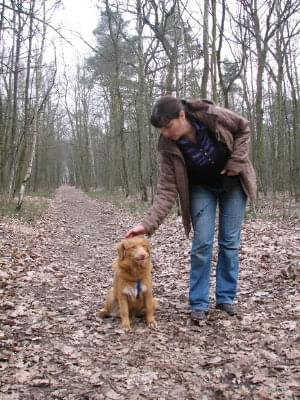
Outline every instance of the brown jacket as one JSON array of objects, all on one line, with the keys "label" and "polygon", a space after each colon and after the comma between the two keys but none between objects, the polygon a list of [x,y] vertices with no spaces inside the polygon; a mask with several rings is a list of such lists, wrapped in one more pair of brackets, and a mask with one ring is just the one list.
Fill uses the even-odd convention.
[{"label": "brown jacket", "polygon": [[[180,150],[174,141],[166,138],[161,135],[158,144],[158,150],[160,158],[160,175],[154,202],[147,215],[141,223],[145,228],[149,234],[152,234],[159,226],[170,211],[176,200],[178,193],[180,201],[182,214],[182,219],[186,235],[188,236],[191,229],[190,205],[188,180],[185,162]],[[227,109],[215,105],[211,102],[206,100],[199,100],[199,105],[201,102],[201,111],[196,111],[193,115],[208,126],[211,132],[215,133],[217,139],[226,144],[231,154],[225,168],[236,172],[240,175],[242,185],[250,200],[254,201],[256,197],[256,178],[253,166],[249,158],[250,131],[248,121],[242,117]]]}]

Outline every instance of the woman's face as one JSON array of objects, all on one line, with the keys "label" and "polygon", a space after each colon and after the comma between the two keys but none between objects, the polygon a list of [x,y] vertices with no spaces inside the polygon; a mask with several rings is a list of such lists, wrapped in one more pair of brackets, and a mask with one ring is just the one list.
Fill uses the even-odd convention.
[{"label": "woman's face", "polygon": [[165,126],[160,128],[160,131],[163,136],[167,138],[175,141],[179,139],[187,133],[190,127],[190,123],[186,120],[184,111],[181,111],[178,118],[174,118],[169,121]]}]

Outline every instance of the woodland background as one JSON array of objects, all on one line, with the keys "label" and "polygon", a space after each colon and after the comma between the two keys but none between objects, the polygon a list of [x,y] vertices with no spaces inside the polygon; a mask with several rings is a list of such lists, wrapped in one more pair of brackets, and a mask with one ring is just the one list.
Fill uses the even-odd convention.
[{"label": "woodland background", "polygon": [[251,155],[258,175],[259,191],[274,200],[278,194],[284,207],[300,198],[300,95],[299,76],[300,54],[300,4],[298,0],[242,0],[238,1],[210,0],[183,1],[179,0],[103,0],[99,2],[99,25],[94,27],[95,45],[89,44],[90,57],[81,60],[74,75],[57,55],[56,43],[52,35],[64,39],[60,27],[55,25],[55,15],[60,12],[63,2],[59,0],[3,0],[0,4],[0,191],[1,197],[10,200],[18,196],[18,207],[22,205],[24,193],[48,191],[66,183],[89,191],[99,188],[112,192],[116,190],[151,201],[155,188],[158,171],[156,145],[158,132],[149,125],[149,117],[153,102],[163,94],[171,93],[182,98],[195,97],[208,98],[243,115],[250,121],[252,132]]},{"label": "woodland background", "polygon": [[[63,0],[0,0],[0,395],[1,400],[77,399],[164,399],[275,400],[299,398],[299,261],[300,237],[299,218],[268,218],[278,215],[278,203],[281,215],[299,217],[300,177],[300,95],[299,76],[300,54],[300,0],[127,0],[99,1],[98,26],[91,26],[96,39],[86,44],[91,54],[74,65],[68,63],[66,54],[61,55],[59,45],[74,46],[56,19],[62,12]],[[154,194],[158,171],[156,146],[158,134],[149,124],[150,109],[157,98],[166,92],[181,97],[204,97],[230,108],[249,119],[252,131],[251,155],[258,175],[260,213],[245,220],[240,256],[241,270],[237,317],[230,318],[214,308],[214,278],[211,289],[211,307],[208,320],[198,325],[191,325],[187,303],[190,242],[184,235],[180,217],[172,213],[152,238],[154,293],[159,300],[158,329],[150,332],[142,321],[137,320],[131,333],[123,336],[118,319],[96,320],[95,311],[102,305],[111,282],[111,267],[117,243],[127,230],[140,221],[141,213],[129,213],[126,204],[147,207]],[[36,218],[37,208],[42,216],[32,224],[3,216],[3,206],[17,207],[15,202],[31,223]],[[111,192],[110,200],[121,199],[119,208],[109,202],[91,199]],[[212,279],[215,275],[217,245],[215,241],[212,263]],[[46,197],[58,187],[51,201]],[[91,2],[81,1],[83,8]],[[138,198],[149,202],[134,201]]]}]

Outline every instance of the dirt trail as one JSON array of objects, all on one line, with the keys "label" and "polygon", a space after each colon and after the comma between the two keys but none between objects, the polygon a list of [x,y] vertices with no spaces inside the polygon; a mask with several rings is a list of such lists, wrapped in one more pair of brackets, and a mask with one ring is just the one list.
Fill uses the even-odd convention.
[{"label": "dirt trail", "polygon": [[[2,297],[0,313],[0,400],[76,399],[81,400],[116,399],[153,399],[157,400],[188,399],[299,399],[299,300],[297,288],[299,283],[295,250],[299,249],[299,227],[293,223],[286,226],[279,222],[277,226],[261,221],[250,221],[245,224],[245,244],[241,250],[242,266],[239,300],[241,317],[228,318],[212,308],[208,321],[199,326],[190,325],[187,305],[189,240],[185,239],[179,218],[170,218],[152,239],[154,264],[154,291],[160,302],[157,318],[159,326],[157,330],[150,331],[142,321],[137,320],[131,333],[125,335],[120,328],[118,320],[111,318],[103,321],[95,318],[95,311],[102,303],[112,278],[111,264],[115,256],[115,246],[128,228],[137,222],[135,217],[106,203],[98,203],[74,188],[63,186],[58,191],[43,219],[34,228],[6,220],[0,224],[1,245],[0,262],[0,293]],[[275,230],[277,243],[268,235]]]}]

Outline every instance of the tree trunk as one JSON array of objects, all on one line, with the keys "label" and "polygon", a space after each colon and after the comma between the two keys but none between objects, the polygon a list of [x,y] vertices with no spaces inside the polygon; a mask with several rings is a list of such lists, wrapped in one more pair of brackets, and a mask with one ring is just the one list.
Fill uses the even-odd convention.
[{"label": "tree trunk", "polygon": [[142,37],[144,24],[142,15],[141,0],[137,0],[136,4],[137,10],[137,17],[136,28],[138,36],[138,47],[137,51],[138,61],[138,89],[136,109],[137,117],[137,124],[138,146],[138,172],[139,188],[141,193],[142,201],[148,201],[147,188],[144,178],[143,173],[142,162],[142,158],[143,150],[145,150],[145,139],[144,137],[148,123],[146,120],[146,114],[145,110],[146,104],[146,98],[148,89],[146,85],[145,76],[144,54]]},{"label": "tree trunk", "polygon": [[[23,202],[25,192],[28,182],[31,177],[32,173],[33,165],[35,159],[36,151],[36,147],[39,129],[39,114],[49,94],[54,83],[54,78],[52,84],[49,88],[43,100],[39,102],[40,95],[42,88],[42,69],[44,48],[46,36],[46,26],[45,3],[43,3],[43,24],[42,37],[40,49],[40,53],[38,57],[35,69],[36,69],[35,84],[35,99],[34,114],[31,122],[32,132],[32,136],[30,153],[25,175],[20,187],[17,208],[19,211]],[[32,0],[31,15],[30,19],[34,19],[34,14],[35,0]]]},{"label": "tree trunk", "polygon": [[113,93],[112,104],[116,127],[116,131],[115,132],[120,142],[120,154],[121,162],[122,180],[123,186],[125,190],[126,198],[129,194],[129,184],[127,168],[126,155],[127,154],[126,147],[125,135],[124,120],[125,122],[124,108],[122,94],[120,87],[121,84],[120,79],[120,68],[119,35],[119,27],[114,31],[112,12],[110,8],[108,0],[106,0],[105,3],[111,42],[113,46],[114,61],[113,82],[112,81],[113,89]]},{"label": "tree trunk", "polygon": [[211,80],[212,94],[212,98],[214,102],[218,102],[217,80],[217,67],[216,46],[216,28],[217,24],[216,5],[216,0],[211,0],[212,8],[212,43],[211,48],[212,46],[211,61]]},{"label": "tree trunk", "polygon": [[210,0],[204,0],[204,9],[203,30],[203,57],[204,63],[202,76],[200,94],[203,99],[207,98],[207,90],[209,74],[209,19],[209,8]]},{"label": "tree trunk", "polygon": [[[13,21],[15,28],[15,37],[14,42],[13,49],[15,49],[15,55],[14,52],[12,58],[13,81],[13,88],[12,111],[11,122],[10,145],[9,144],[10,151],[9,168],[8,170],[10,174],[8,186],[8,194],[10,201],[13,197],[14,193],[15,177],[17,166],[17,158],[19,150],[18,139],[18,94],[19,77],[20,69],[20,55],[21,49],[22,33],[23,27],[21,18],[22,4],[17,1],[17,10],[18,11],[14,10]],[[11,4],[15,5],[14,0]],[[17,18],[18,22],[15,22]]]}]

